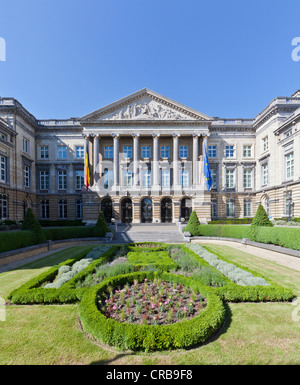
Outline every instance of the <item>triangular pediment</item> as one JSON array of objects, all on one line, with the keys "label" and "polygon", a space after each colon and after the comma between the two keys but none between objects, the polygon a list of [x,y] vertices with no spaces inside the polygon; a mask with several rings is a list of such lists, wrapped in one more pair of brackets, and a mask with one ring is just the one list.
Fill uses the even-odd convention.
[{"label": "triangular pediment", "polygon": [[156,93],[147,89],[143,89],[127,97],[84,116],[79,120],[84,121],[99,121],[148,121],[152,120],[171,121],[189,121],[210,120],[210,117]]}]

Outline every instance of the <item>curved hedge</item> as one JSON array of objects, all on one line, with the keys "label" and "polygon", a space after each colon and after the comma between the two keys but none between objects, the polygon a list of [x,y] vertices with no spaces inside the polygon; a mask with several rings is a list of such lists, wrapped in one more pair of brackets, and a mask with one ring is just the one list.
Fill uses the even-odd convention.
[{"label": "curved hedge", "polygon": [[194,281],[189,278],[168,273],[161,274],[160,277],[166,281],[170,281],[182,284],[200,292],[206,296],[207,302],[206,309],[199,315],[189,320],[179,322],[169,325],[139,325],[116,321],[107,317],[98,310],[97,305],[97,301],[98,295],[106,290],[107,286],[115,287],[125,285],[127,282],[132,284],[134,280],[143,281],[146,277],[151,279],[157,275],[156,273],[136,272],[107,279],[84,294],[78,308],[80,319],[84,330],[103,342],[104,343],[125,350],[131,350],[135,351],[142,350],[146,351],[171,349],[178,348],[188,348],[200,343],[204,342],[216,332],[221,326],[225,318],[225,309],[221,300],[218,296],[208,291],[207,288]]}]

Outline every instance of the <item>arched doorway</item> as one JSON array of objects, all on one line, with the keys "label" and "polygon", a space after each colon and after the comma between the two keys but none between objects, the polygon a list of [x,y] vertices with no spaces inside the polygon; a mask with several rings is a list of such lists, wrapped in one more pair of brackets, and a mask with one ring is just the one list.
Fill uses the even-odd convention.
[{"label": "arched doorway", "polygon": [[110,198],[103,198],[101,202],[101,211],[103,212],[106,222],[109,223],[111,222],[111,219],[113,215],[112,204],[112,202]]},{"label": "arched doorway", "polygon": [[165,223],[168,222],[172,222],[172,202],[171,198],[163,198],[161,201],[161,222]]},{"label": "arched doorway", "polygon": [[192,211],[192,202],[191,198],[183,198],[181,201],[180,219],[183,218],[184,218],[184,222],[187,222],[189,218]]},{"label": "arched doorway", "polygon": [[121,219],[122,223],[131,223],[132,221],[132,200],[129,198],[124,198],[121,203]]},{"label": "arched doorway", "polygon": [[141,222],[144,223],[151,223],[152,221],[152,200],[149,198],[144,198],[141,202]]},{"label": "arched doorway", "polygon": [[26,213],[29,207],[30,209],[31,205],[31,202],[29,198],[25,198],[22,203],[22,208],[23,220],[25,217]]}]

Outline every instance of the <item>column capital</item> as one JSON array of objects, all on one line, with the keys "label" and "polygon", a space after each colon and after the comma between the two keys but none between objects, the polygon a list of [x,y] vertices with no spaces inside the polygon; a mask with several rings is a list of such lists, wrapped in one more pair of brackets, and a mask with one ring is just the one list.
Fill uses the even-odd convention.
[{"label": "column capital", "polygon": [[132,133],[132,137],[135,138],[139,138],[140,136],[140,134],[138,133]]},{"label": "column capital", "polygon": [[197,133],[194,133],[192,134],[193,138],[199,138],[201,134]]},{"label": "column capital", "polygon": [[160,136],[160,134],[158,133],[152,133],[152,137],[155,138],[159,138]]},{"label": "column capital", "polygon": [[120,136],[120,134],[118,133],[113,133],[111,134],[113,138],[119,138]]},{"label": "column capital", "polygon": [[180,133],[172,133],[172,137],[175,138],[179,138],[180,137]]}]

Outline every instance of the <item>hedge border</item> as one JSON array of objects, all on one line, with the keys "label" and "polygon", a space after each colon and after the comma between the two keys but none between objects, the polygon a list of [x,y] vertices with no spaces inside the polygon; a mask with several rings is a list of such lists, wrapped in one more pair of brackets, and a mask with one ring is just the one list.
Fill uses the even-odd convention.
[{"label": "hedge border", "polygon": [[120,246],[113,246],[94,261],[87,267],[57,289],[53,288],[42,288],[41,285],[46,282],[53,280],[56,276],[60,267],[64,265],[72,266],[77,261],[86,256],[88,252],[95,248],[95,244],[84,251],[80,252],[72,258],[52,267],[45,272],[34,278],[28,281],[24,284],[10,293],[8,298],[12,304],[41,304],[64,303],[74,303],[81,299],[83,295],[89,288],[82,288],[76,289],[76,282],[95,270],[97,266],[108,261],[115,253]]},{"label": "hedge border", "polygon": [[[292,290],[284,287],[265,277],[261,274],[229,260],[215,253],[211,253],[218,257],[219,259],[232,264],[252,274],[256,277],[260,277],[265,279],[269,285],[267,286],[256,285],[252,286],[241,286],[231,281],[228,277],[224,276],[224,280],[227,282],[226,286],[211,288],[208,289],[211,290],[220,297],[223,301],[230,302],[264,302],[268,301],[272,302],[287,301],[291,301],[295,296]],[[216,269],[192,250],[185,246],[181,245],[185,252],[189,252],[190,255],[195,257],[200,262],[204,262],[203,265],[207,265],[214,269]],[[205,247],[200,245],[210,252],[212,252]]]},{"label": "hedge border", "polygon": [[[78,313],[84,331],[89,333],[95,338],[108,345],[116,347],[122,350],[130,350],[135,351],[142,350],[146,351],[163,350],[183,348],[188,348],[204,342],[219,330],[225,319],[225,308],[220,298],[215,294],[208,292],[206,287],[187,277],[166,273],[158,274],[154,272],[137,272],[106,279],[89,291],[85,293],[78,307]],[[179,283],[197,290],[207,297],[207,308],[200,314],[187,321],[182,321],[169,325],[141,325],[119,322],[112,319],[108,318],[97,309],[97,300],[99,293],[103,292],[107,286],[117,287],[126,283],[132,283],[136,279],[141,282],[146,278],[151,279],[158,276],[163,280]]]}]

